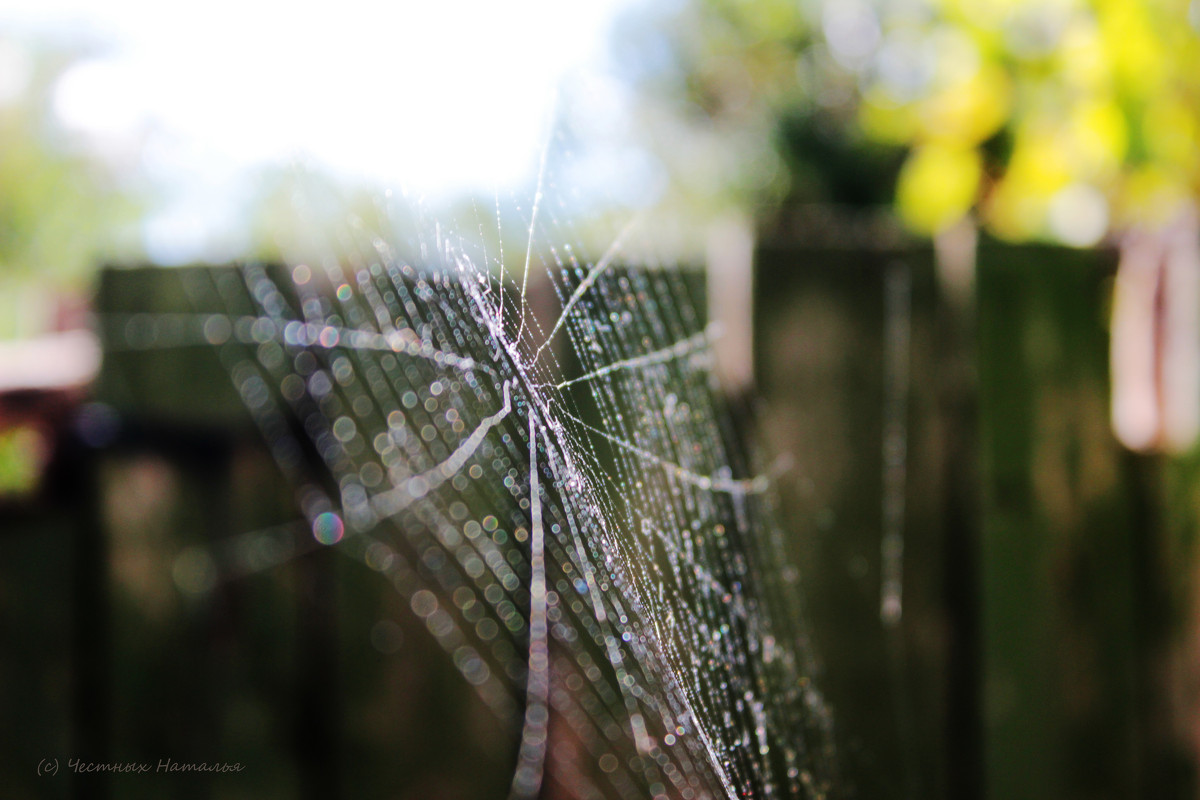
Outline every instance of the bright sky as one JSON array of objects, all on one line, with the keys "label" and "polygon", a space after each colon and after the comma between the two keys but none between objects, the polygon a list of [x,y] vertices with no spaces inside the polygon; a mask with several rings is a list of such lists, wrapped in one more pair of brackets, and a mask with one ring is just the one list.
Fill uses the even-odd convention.
[{"label": "bright sky", "polygon": [[130,159],[173,198],[147,226],[149,255],[175,261],[214,254],[194,253],[247,197],[249,169],[266,164],[304,162],[340,175],[437,197],[467,190],[505,190],[529,181],[553,115],[556,87],[565,75],[599,65],[612,19],[632,0],[393,0],[341,0],[334,4],[222,0],[186,5],[129,0],[6,0],[0,7],[0,33],[29,33],[92,44],[96,56],[68,71],[55,90],[54,107],[61,121],[115,158]]}]

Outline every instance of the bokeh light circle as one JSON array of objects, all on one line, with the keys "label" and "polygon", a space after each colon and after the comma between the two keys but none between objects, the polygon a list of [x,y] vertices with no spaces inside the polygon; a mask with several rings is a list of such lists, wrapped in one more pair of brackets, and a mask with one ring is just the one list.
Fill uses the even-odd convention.
[{"label": "bokeh light circle", "polygon": [[340,541],[344,534],[344,524],[340,516],[332,512],[325,512],[320,514],[313,520],[312,529],[314,538],[323,545],[333,545]]}]

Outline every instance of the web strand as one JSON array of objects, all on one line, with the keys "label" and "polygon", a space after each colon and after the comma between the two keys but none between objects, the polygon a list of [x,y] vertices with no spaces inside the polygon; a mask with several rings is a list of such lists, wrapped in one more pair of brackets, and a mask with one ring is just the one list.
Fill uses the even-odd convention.
[{"label": "web strand", "polygon": [[548,646],[546,573],[541,495],[537,460],[538,432],[534,415],[529,414],[529,444],[531,524],[531,573],[529,638],[526,689],[526,704],[521,741],[521,749],[510,796],[516,799],[535,798],[542,784],[548,732],[549,712],[547,701],[549,689],[549,655]]}]

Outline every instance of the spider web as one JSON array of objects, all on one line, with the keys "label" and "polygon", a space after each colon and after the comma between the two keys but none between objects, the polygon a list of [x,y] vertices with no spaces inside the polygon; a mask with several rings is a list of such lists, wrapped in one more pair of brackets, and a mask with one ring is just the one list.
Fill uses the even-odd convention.
[{"label": "spider web", "polygon": [[661,267],[622,264],[633,222],[594,260],[577,255],[563,203],[547,199],[542,178],[526,213],[521,252],[491,244],[503,239],[500,207],[452,233],[415,211],[408,235],[349,234],[324,257],[277,270],[250,263],[236,273],[193,272],[189,289],[197,309],[222,309],[173,320],[179,336],[217,348],[235,386],[295,491],[314,538],[360,560],[395,586],[488,708],[521,732],[509,796],[536,798],[551,775],[575,797],[824,797],[834,784],[830,716],[811,681],[813,667],[801,619],[798,565],[790,562],[772,500],[773,483],[739,444],[712,369],[710,346],[719,330],[705,320],[694,275]]}]

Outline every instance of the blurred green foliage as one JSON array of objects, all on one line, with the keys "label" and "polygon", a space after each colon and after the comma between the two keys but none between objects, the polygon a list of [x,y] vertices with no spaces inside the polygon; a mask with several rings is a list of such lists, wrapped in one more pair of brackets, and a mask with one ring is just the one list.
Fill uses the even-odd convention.
[{"label": "blurred green foliage", "polygon": [[[1009,240],[1043,239],[1079,246],[1092,245],[1110,230],[1169,222],[1200,191],[1200,4],[1186,0],[984,0],[834,0],[798,3],[698,0],[677,10],[658,27],[678,66],[636,76],[648,99],[643,114],[668,152],[662,157],[684,188],[729,202],[771,207],[781,202],[825,202],[860,205],[892,200],[900,217],[915,231],[936,234],[972,212],[993,234]],[[696,175],[696,149],[718,152],[719,181]],[[650,107],[666,103],[672,119]]]},{"label": "blurred green foliage", "polygon": [[36,431],[27,427],[16,427],[6,430],[0,431],[0,500],[12,497],[20,497],[33,491],[36,485],[41,458],[45,445]]},{"label": "blurred green foliage", "polygon": [[132,223],[138,218],[140,206],[131,187],[121,184],[114,172],[95,155],[74,144],[68,134],[57,125],[53,111],[53,85],[79,55],[62,50],[0,39],[5,72],[0,100],[0,339],[34,334],[52,326],[53,295],[82,292],[99,260],[130,250]]}]

